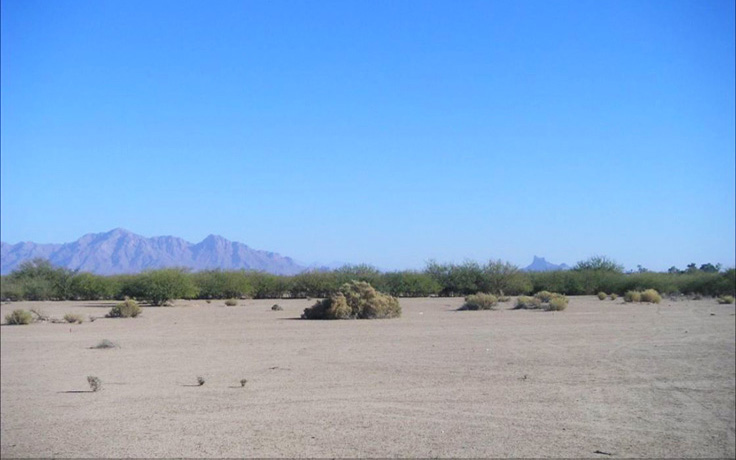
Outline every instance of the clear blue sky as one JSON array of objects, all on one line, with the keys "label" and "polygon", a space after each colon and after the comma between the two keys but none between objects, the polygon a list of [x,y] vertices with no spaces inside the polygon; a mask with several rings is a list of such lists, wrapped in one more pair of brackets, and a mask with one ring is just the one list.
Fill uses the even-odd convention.
[{"label": "clear blue sky", "polygon": [[428,259],[449,262],[498,258],[525,266],[535,254],[569,264],[599,253],[632,268],[639,264],[657,270],[709,262],[733,266],[736,240],[734,1],[367,1],[62,1],[2,0],[1,159],[1,229],[3,241],[67,242],[86,234],[122,227],[145,236],[177,235],[195,243],[211,233],[306,261],[369,263],[385,269],[422,268]]}]

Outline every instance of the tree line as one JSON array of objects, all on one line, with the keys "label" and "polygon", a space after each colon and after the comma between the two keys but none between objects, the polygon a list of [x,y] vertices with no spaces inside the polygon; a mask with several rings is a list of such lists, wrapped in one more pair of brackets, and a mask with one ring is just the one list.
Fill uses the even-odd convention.
[{"label": "tree line", "polygon": [[736,270],[712,270],[715,266],[705,263],[699,270],[693,263],[685,270],[670,270],[664,273],[645,270],[625,273],[622,267],[606,257],[597,256],[580,262],[571,270],[544,272],[526,272],[507,262],[492,260],[485,264],[469,261],[460,264],[428,262],[424,270],[383,272],[369,265],[348,265],[332,271],[308,271],[294,276],[282,276],[247,270],[229,271],[213,270],[194,272],[179,268],[167,268],[135,274],[104,276],[57,267],[42,259],[24,262],[13,272],[0,278],[0,298],[4,300],[94,300],[133,298],[155,305],[162,305],[172,299],[283,298],[325,298],[338,290],[344,283],[354,280],[367,282],[380,291],[397,297],[464,296],[480,292],[509,295],[523,295],[546,291],[570,295],[588,295],[602,292],[622,294],[631,290],[655,289],[664,294],[734,295],[736,288]]}]

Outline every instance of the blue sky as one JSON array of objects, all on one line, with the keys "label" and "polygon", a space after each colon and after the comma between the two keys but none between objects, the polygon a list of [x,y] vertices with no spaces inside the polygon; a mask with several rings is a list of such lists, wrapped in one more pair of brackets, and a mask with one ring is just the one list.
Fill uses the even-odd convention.
[{"label": "blue sky", "polygon": [[306,261],[369,263],[385,269],[422,268],[427,260],[450,261],[501,259],[525,266],[535,254],[569,264],[599,253],[632,268],[638,264],[657,270],[707,261],[733,267],[736,240],[734,1],[334,1],[2,1],[1,139],[1,229],[3,241],[67,242],[87,233],[121,227],[146,236],[177,235],[195,243],[212,233]]}]

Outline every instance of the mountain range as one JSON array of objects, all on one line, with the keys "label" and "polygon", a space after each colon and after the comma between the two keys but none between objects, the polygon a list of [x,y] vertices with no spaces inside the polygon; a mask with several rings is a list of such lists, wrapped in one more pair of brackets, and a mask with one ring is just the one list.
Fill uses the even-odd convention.
[{"label": "mountain range", "polygon": [[15,244],[0,243],[0,274],[8,274],[25,261],[37,258],[47,259],[54,265],[76,270],[104,275],[134,273],[149,269],[169,267],[185,267],[196,271],[210,269],[234,270],[239,269],[257,270],[282,275],[291,275],[301,272],[306,268],[293,260],[273,252],[252,249],[244,244],[230,241],[220,236],[210,235],[196,245],[174,236],[144,237],[120,228],[108,232],[87,234],[72,243],[58,244],[38,244],[31,242],[23,242]]},{"label": "mountain range", "polygon": [[[75,270],[105,275],[136,273],[146,270],[170,267],[185,267],[195,271],[212,269],[233,270],[241,269],[262,271],[280,275],[292,275],[307,270],[323,271],[337,268],[345,263],[321,264],[301,264],[288,257],[272,252],[253,249],[242,243],[230,241],[220,236],[210,235],[196,245],[174,236],[144,237],[120,228],[103,233],[90,233],[73,242],[61,244],[39,244],[31,242],[23,242],[15,244],[0,243],[0,274],[8,274],[25,261],[40,258],[49,260],[53,265]],[[559,265],[548,262],[542,257],[534,256],[533,262],[522,270],[532,272],[570,269],[565,263]]]}]

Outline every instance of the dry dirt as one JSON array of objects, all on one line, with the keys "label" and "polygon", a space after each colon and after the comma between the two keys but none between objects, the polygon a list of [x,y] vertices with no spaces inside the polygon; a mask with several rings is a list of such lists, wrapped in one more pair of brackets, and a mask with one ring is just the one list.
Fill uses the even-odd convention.
[{"label": "dry dirt", "polygon": [[[137,319],[102,319],[78,325],[44,323],[1,327],[1,457],[592,457],[596,458],[623,457],[735,457],[735,305],[719,305],[712,299],[633,305],[578,296],[564,312],[513,311],[509,302],[496,311],[455,311],[463,299],[403,299],[401,319],[364,321],[298,321],[307,300],[278,300],[284,311],[271,311],[274,300],[245,300],[235,307],[225,307],[222,301],[177,301],[175,307],[147,307]],[[3,303],[2,316],[17,308],[40,308],[59,319],[66,313],[103,316],[112,303],[89,302]],[[87,375],[99,376],[104,388],[95,394],[88,389]],[[90,349],[104,338],[119,343],[120,349]],[[205,377],[206,384],[197,387],[197,376]]]}]

